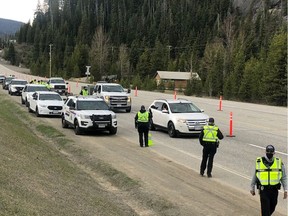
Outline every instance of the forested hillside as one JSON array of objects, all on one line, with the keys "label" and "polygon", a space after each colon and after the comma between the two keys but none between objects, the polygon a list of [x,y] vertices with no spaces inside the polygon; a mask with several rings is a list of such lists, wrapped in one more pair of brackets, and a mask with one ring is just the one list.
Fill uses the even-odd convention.
[{"label": "forested hillside", "polygon": [[122,83],[132,83],[140,89],[152,89],[156,87],[152,79],[157,70],[188,71],[192,70],[198,73],[202,79],[201,84],[191,81],[191,85],[186,90],[186,94],[192,94],[214,96],[223,95],[225,99],[229,99],[278,105],[287,105],[287,33],[286,6],[279,1],[254,1],[255,5],[251,5],[249,10],[244,12],[234,6],[231,0],[99,0],[54,0],[47,3],[45,7],[39,5],[33,25],[28,24],[22,27],[18,34],[18,42],[32,47],[31,52],[26,51],[25,55],[30,55],[26,62],[22,62],[31,68],[34,74],[48,76],[49,72],[49,48],[52,47],[52,70],[54,75],[64,76],[64,78],[85,76],[86,65],[91,65],[91,71],[95,81],[100,79],[104,75],[117,74]]},{"label": "forested hillside", "polygon": [[6,19],[0,18],[0,38],[8,35],[12,35],[13,33],[13,35],[20,29],[21,25],[25,24],[24,23],[17,21],[10,20]]}]

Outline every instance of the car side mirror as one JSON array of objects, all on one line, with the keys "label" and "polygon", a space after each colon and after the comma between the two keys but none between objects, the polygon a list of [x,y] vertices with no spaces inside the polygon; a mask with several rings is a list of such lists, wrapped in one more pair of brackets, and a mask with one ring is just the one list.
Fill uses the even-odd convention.
[{"label": "car side mirror", "polygon": [[127,93],[131,93],[131,89],[129,88],[127,91]]},{"label": "car side mirror", "polygon": [[201,112],[204,112],[204,109],[201,109]]}]

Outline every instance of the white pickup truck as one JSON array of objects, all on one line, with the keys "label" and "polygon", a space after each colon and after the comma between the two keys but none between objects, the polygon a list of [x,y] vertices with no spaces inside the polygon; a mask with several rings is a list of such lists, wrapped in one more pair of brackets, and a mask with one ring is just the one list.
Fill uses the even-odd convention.
[{"label": "white pickup truck", "polygon": [[94,95],[95,95],[99,97],[104,99],[104,100],[111,109],[116,110],[124,109],[126,112],[130,112],[132,103],[130,94],[130,90],[125,90],[120,84],[114,83],[99,82],[95,84],[93,96]]},{"label": "white pickup truck", "polygon": [[112,135],[117,134],[117,123],[116,114],[110,110],[108,106],[103,99],[99,98],[88,97],[82,96],[68,96],[63,108],[62,119],[62,127],[67,129],[70,125],[74,130],[76,135],[80,135],[85,131],[108,131]]}]

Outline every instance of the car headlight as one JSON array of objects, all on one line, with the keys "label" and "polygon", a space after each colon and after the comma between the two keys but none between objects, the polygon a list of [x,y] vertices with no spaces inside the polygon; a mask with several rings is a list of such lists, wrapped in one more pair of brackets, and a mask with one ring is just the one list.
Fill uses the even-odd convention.
[{"label": "car headlight", "polygon": [[81,119],[90,119],[90,116],[88,115],[81,114],[79,115]]},{"label": "car headlight", "polygon": [[116,119],[116,114],[115,113],[111,115],[112,119]]},{"label": "car headlight", "polygon": [[39,104],[40,107],[45,108],[48,106],[44,104]]},{"label": "car headlight", "polygon": [[104,96],[104,100],[107,101],[111,100],[110,99],[110,96]]},{"label": "car headlight", "polygon": [[131,97],[129,96],[128,95],[127,102],[131,102]]},{"label": "car headlight", "polygon": [[186,123],[186,119],[177,119],[178,122],[182,123]]},{"label": "car headlight", "polygon": [[11,86],[11,90],[16,91],[16,88],[13,86]]}]

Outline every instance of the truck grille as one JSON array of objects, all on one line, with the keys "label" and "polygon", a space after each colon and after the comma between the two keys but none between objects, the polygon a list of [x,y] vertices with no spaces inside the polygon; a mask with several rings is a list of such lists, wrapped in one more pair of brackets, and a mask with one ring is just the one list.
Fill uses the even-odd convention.
[{"label": "truck grille", "polygon": [[48,106],[48,109],[51,110],[62,110],[62,106]]},{"label": "truck grille", "polygon": [[16,87],[17,92],[18,91],[22,91],[24,87]]},{"label": "truck grille", "polygon": [[121,105],[125,105],[123,106],[127,105],[127,103],[128,97],[126,96],[111,96],[110,99],[110,103],[113,107],[114,104],[114,106]]},{"label": "truck grille", "polygon": [[55,84],[54,89],[65,89],[67,87],[64,85],[56,85]]}]

